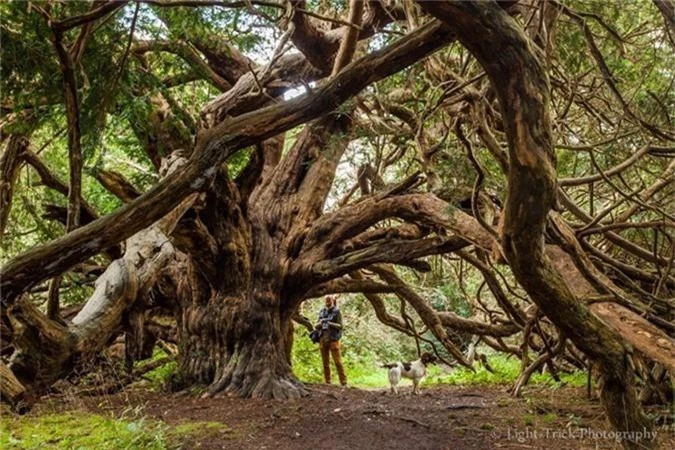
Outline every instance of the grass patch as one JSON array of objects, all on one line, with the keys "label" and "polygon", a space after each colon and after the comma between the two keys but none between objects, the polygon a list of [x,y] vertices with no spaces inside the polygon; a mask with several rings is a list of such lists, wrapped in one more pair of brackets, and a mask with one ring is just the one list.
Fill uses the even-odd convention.
[{"label": "grass patch", "polygon": [[189,421],[177,425],[173,427],[169,434],[175,440],[182,442],[191,437],[192,436],[198,436],[203,437],[218,436],[225,439],[234,437],[235,433],[233,429],[220,422],[206,421]]},{"label": "grass patch", "polygon": [[[170,361],[146,373],[141,377],[149,383],[149,387],[155,391],[161,391],[170,390],[177,381],[178,379],[178,365],[177,361]],[[146,365],[152,364],[159,360],[167,358],[169,356],[163,349],[156,347],[151,358],[143,361],[135,361],[135,369],[141,369]]]},{"label": "grass patch", "polygon": [[57,450],[116,450],[120,449],[137,450],[177,450],[183,448],[191,448],[186,441],[193,436],[208,436],[217,435],[224,438],[234,435],[234,431],[226,425],[218,422],[191,421],[172,427],[163,422],[148,420],[142,417],[136,418],[117,418],[81,412],[42,414],[38,416],[16,416],[9,413],[4,413],[0,425],[0,448],[12,450],[43,450],[47,448]]},{"label": "grass patch", "polygon": [[[346,347],[342,354],[343,362],[349,385],[355,387],[366,389],[371,388],[381,388],[389,386],[388,381],[387,370],[378,366],[386,360],[376,361],[374,356],[365,355],[358,353],[351,347]],[[293,354],[293,372],[301,381],[311,383],[320,383],[324,382],[322,361],[318,344],[302,342],[298,345],[297,339]],[[331,357],[331,377],[334,384],[339,380]]]},{"label": "grass patch", "polygon": [[[438,384],[461,385],[480,385],[489,384],[506,385],[514,383],[520,375],[521,363],[518,359],[501,354],[488,355],[489,362],[495,373],[488,372],[481,364],[476,364],[475,373],[464,367],[458,367],[448,373],[436,365],[430,368],[425,384],[430,385]],[[565,386],[582,387],[586,385],[586,374],[582,372],[560,373],[561,382],[556,382],[549,373],[534,373],[530,379],[529,384],[534,385],[548,385],[555,388]]]},{"label": "grass patch", "polygon": [[42,450],[46,448],[61,450],[82,450],[89,449],[106,450],[129,449],[162,450],[175,449],[179,447],[171,443],[167,434],[168,426],[160,422],[150,422],[142,418],[129,420],[112,418],[94,414],[70,412],[55,414],[45,414],[38,416],[18,416],[4,415],[0,428],[0,449]]},{"label": "grass patch", "polygon": [[178,364],[174,360],[166,364],[146,373],[143,377],[148,380],[152,389],[158,391],[166,390],[172,383],[175,378],[178,371]]},{"label": "grass patch", "polygon": [[[349,385],[361,388],[380,388],[388,385],[386,370],[377,366],[386,360],[350,339],[350,335],[345,337],[341,342],[342,348],[342,357]],[[320,383],[324,382],[322,361],[318,344],[312,343],[306,335],[307,331],[298,327],[295,336],[292,358],[294,374],[303,382],[314,383]],[[331,377],[336,384],[338,376],[331,358]]]},{"label": "grass patch", "polygon": [[553,413],[547,413],[542,417],[542,421],[545,423],[550,424],[554,423],[558,418],[557,414]]},{"label": "grass patch", "polygon": [[453,369],[448,373],[436,365],[430,369],[425,384],[429,385],[438,384],[461,385],[502,384],[511,384],[517,379],[520,372],[520,361],[514,358],[509,358],[504,355],[497,354],[488,356],[489,362],[495,373],[488,372],[480,363],[475,365],[475,373],[464,367],[457,367]]},{"label": "grass patch", "polygon": [[[498,353],[488,353],[487,355],[490,366],[494,369],[494,373],[489,372],[479,363],[475,363],[475,373],[462,366],[448,370],[446,366],[434,365],[430,366],[423,385],[509,385],[516,381],[521,371],[521,361],[514,357]],[[349,385],[360,388],[370,389],[377,388],[386,390],[389,386],[387,370],[380,367],[382,362],[401,359],[400,355],[384,353],[379,353],[378,347],[358,339],[351,334],[346,334],[341,342],[343,349],[342,354]],[[307,330],[298,326],[295,331],[295,336],[292,357],[294,374],[302,381],[310,383],[323,383],[322,362],[318,344],[312,343],[307,336]],[[563,386],[582,387],[586,385],[586,374],[583,372],[559,373],[561,381],[557,382],[547,373],[534,373],[529,382],[530,385],[547,385],[553,388],[558,388]],[[337,381],[334,366],[331,361],[332,378]],[[402,387],[411,385],[410,380],[403,380]]]},{"label": "grass patch", "polygon": [[214,432],[232,432],[232,430],[225,424],[218,422],[212,422],[192,421],[190,422],[186,422],[175,426],[171,432],[180,435],[186,435],[201,434]]}]

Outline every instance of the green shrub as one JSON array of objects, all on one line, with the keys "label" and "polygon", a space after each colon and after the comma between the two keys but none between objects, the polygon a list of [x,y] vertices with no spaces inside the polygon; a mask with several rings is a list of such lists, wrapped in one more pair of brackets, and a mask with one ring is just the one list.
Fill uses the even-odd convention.
[{"label": "green shrub", "polygon": [[[154,390],[158,391],[165,390],[170,390],[177,381],[178,377],[178,365],[176,361],[171,361],[144,374],[143,377],[150,382],[150,387]],[[158,347],[156,347],[152,356],[149,360],[136,362],[136,368],[141,368],[143,365],[148,364],[160,359],[167,357],[167,353]]]}]

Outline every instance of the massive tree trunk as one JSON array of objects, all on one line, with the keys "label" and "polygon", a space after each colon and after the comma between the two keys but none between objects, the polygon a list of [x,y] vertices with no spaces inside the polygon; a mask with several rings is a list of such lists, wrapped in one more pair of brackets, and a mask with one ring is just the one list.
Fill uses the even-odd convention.
[{"label": "massive tree trunk", "polygon": [[230,392],[243,396],[283,398],[294,397],[304,394],[304,389],[292,374],[287,348],[291,345],[287,341],[293,313],[311,285],[311,280],[288,282],[290,261],[299,251],[299,246],[314,220],[321,214],[336,166],[348,142],[347,135],[351,122],[345,115],[332,114],[307,126],[283,161],[274,167],[284,141],[278,139],[267,142],[259,160],[251,160],[265,173],[247,200],[240,198],[240,189],[248,179],[243,176],[238,187],[229,179],[225,169],[221,168],[213,185],[206,194],[204,207],[197,216],[186,218],[174,239],[191,258],[191,268],[179,321],[181,329],[181,372],[187,383],[196,382],[210,384],[209,393]]},{"label": "massive tree trunk", "polygon": [[305,389],[292,373],[286,350],[286,331],[290,325],[290,319],[282,317],[279,307],[279,298],[272,295],[243,295],[238,297],[215,294],[206,307],[189,307],[184,310],[181,328],[181,374],[185,383],[209,385],[208,394],[213,395],[224,392],[244,397],[281,398],[292,398],[305,394]]},{"label": "massive tree trunk", "polygon": [[209,394],[216,394],[222,391],[245,397],[284,398],[300,395],[303,391],[302,387],[292,374],[286,351],[286,329],[290,326],[289,319],[281,317],[278,295],[258,295],[242,291],[238,296],[212,292],[204,302],[192,300],[183,307],[179,321],[180,331],[180,369],[181,381],[187,385],[199,384],[209,386]]},{"label": "massive tree trunk", "polygon": [[181,306],[178,310],[178,322],[180,333],[180,371],[183,382],[188,385],[195,384],[210,385],[208,393],[213,394],[223,391],[246,397],[284,398],[300,395],[303,391],[301,385],[293,376],[286,355],[285,331],[290,325],[291,316],[281,308],[281,290],[283,281],[279,258],[268,241],[272,238],[251,231],[265,231],[266,227],[251,225],[242,210],[237,188],[227,177],[226,169],[221,168],[212,187],[207,194],[201,214],[184,218],[174,240],[190,257],[189,269],[181,294]]}]

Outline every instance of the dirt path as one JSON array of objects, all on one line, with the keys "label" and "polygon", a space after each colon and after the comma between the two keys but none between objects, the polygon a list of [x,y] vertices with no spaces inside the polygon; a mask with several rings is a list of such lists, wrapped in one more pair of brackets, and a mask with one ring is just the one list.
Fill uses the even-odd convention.
[{"label": "dirt path", "polygon": [[[121,414],[131,406],[142,405],[142,413],[150,419],[162,420],[175,427],[197,421],[222,423],[227,426],[208,429],[184,442],[184,449],[269,450],[319,450],[390,449],[394,450],[583,449],[621,449],[616,437],[611,435],[598,402],[588,401],[582,390],[568,388],[554,390],[542,387],[528,389],[522,399],[508,397],[504,387],[437,387],[424,389],[422,395],[413,396],[407,391],[395,397],[381,390],[365,390],[313,384],[311,395],[295,401],[245,400],[227,397],[208,399],[176,394],[163,394],[140,390],[129,391],[111,396],[89,398],[53,399],[46,408],[74,409]],[[675,439],[662,428],[657,438],[661,448],[675,448]]]}]

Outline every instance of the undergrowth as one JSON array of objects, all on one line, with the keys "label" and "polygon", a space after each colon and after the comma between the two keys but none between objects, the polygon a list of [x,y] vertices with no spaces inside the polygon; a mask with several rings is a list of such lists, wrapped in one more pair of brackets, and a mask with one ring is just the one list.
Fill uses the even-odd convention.
[{"label": "undergrowth", "polygon": [[[430,368],[425,384],[430,385],[442,384],[449,385],[477,385],[494,384],[505,385],[514,383],[520,374],[522,364],[515,358],[500,354],[488,355],[488,361],[494,372],[492,373],[487,370],[479,363],[475,364],[475,373],[464,367],[447,368],[436,366]],[[529,381],[529,385],[548,385],[552,387],[560,387],[565,386],[582,387],[586,385],[586,374],[582,372],[575,372],[571,373],[559,373],[560,382],[555,381],[549,373],[534,373]]]},{"label": "undergrowth", "polygon": [[[178,363],[175,361],[171,361],[152,370],[144,374],[143,378],[148,381],[150,387],[155,391],[170,390],[173,383],[175,383],[178,376]],[[164,358],[168,356],[166,352],[158,347],[154,350],[153,355],[148,361],[136,362],[136,367],[138,368],[145,364],[150,364],[157,360]]]},{"label": "undergrowth", "polygon": [[106,450],[129,449],[162,450],[176,449],[179,445],[171,443],[167,425],[161,422],[147,421],[143,418],[127,419],[120,419],[89,413],[67,412],[25,416],[20,417],[4,414],[0,426],[0,449],[42,450],[47,448],[58,450],[83,450],[87,449]]},{"label": "undergrowth", "polygon": [[217,434],[225,439],[234,433],[227,425],[217,422],[191,421],[171,427],[162,421],[148,420],[141,416],[118,418],[83,412],[64,412],[35,415],[17,416],[4,412],[0,426],[0,448],[15,450],[42,450],[46,449],[63,450],[116,450],[120,449],[139,450],[174,450],[191,448],[185,443],[193,436],[201,436]]}]

